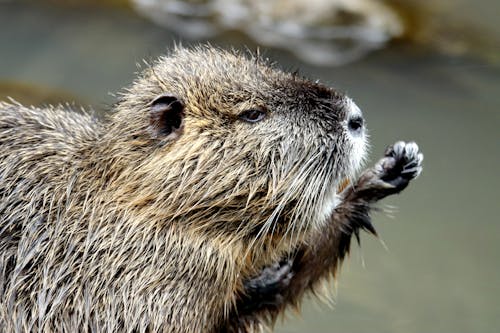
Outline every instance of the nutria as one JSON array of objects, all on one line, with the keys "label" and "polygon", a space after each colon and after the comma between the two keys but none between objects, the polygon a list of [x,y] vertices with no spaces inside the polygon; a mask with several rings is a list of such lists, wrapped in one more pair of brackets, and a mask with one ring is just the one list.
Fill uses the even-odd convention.
[{"label": "nutria", "polygon": [[401,191],[420,172],[422,157],[414,143],[398,143],[388,148],[382,160],[355,180],[354,175],[365,157],[366,143],[362,113],[349,98],[334,89],[279,70],[258,56],[246,56],[209,47],[179,49],[146,68],[137,80],[121,96],[109,118],[101,121],[90,115],[54,107],[43,108],[25,107],[13,101],[0,105],[0,332],[180,332],[257,331],[273,323],[279,313],[299,302],[303,295],[333,274],[348,251],[351,237],[363,229],[375,233],[369,217],[370,206],[381,198]]}]

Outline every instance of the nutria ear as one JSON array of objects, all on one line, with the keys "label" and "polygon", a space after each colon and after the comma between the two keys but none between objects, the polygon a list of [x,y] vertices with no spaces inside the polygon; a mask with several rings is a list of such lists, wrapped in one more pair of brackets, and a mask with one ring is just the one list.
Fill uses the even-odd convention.
[{"label": "nutria ear", "polygon": [[181,100],[172,94],[164,93],[153,99],[150,105],[150,130],[155,138],[162,138],[175,139],[181,134],[182,130],[184,114],[184,105]]}]

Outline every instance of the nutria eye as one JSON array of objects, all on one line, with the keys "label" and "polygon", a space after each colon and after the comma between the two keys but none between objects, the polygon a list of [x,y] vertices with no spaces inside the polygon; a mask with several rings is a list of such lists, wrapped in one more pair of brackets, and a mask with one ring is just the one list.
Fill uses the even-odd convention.
[{"label": "nutria eye", "polygon": [[240,114],[240,119],[245,121],[248,122],[253,123],[257,122],[261,120],[265,117],[266,113],[264,110],[260,109],[249,109],[251,110],[247,110]]}]

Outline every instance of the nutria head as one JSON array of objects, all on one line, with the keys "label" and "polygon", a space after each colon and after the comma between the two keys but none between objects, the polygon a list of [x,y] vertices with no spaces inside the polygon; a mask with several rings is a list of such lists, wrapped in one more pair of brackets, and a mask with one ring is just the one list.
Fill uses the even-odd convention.
[{"label": "nutria head", "polygon": [[260,57],[245,57],[235,52],[221,51],[208,46],[190,50],[181,48],[146,69],[141,76],[123,95],[106,130],[110,143],[108,154],[114,157],[114,165],[124,166],[115,182],[119,188],[112,192],[117,201],[127,205],[128,210],[160,223],[176,223],[219,234],[228,232],[241,238],[247,236],[297,234],[325,222],[335,206],[337,190],[342,180],[351,176],[364,158],[366,141],[362,113],[349,98],[334,89],[279,70]]}]

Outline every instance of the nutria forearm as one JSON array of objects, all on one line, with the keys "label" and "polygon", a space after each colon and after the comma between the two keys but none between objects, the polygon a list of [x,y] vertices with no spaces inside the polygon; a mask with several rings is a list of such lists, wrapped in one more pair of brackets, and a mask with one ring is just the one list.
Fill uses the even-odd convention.
[{"label": "nutria forearm", "polygon": [[406,144],[401,141],[387,149],[384,157],[372,168],[365,171],[353,185],[346,188],[342,194],[343,200],[336,208],[330,222],[315,234],[307,245],[302,246],[291,256],[270,267],[266,267],[260,275],[246,282],[246,293],[239,301],[237,310],[239,315],[238,327],[248,327],[257,312],[265,313],[272,323],[276,316],[287,305],[297,306],[305,291],[312,290],[318,282],[330,274],[335,274],[339,265],[349,251],[351,239],[353,234],[358,238],[360,229],[376,235],[376,231],[371,222],[370,211],[374,203],[389,195],[401,192],[421,171],[422,155],[418,153],[418,147],[413,143]]}]

